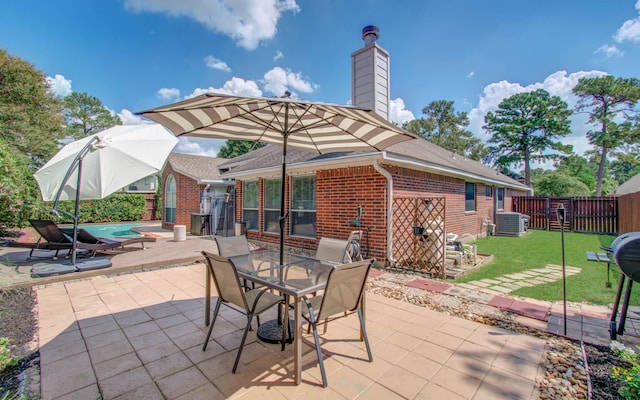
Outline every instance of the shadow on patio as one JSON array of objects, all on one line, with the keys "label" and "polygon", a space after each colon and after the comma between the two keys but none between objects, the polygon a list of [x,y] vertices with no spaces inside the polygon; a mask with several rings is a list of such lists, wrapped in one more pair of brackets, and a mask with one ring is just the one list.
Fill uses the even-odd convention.
[{"label": "shadow on patio", "polygon": [[311,335],[304,335],[302,385],[293,386],[293,351],[289,345],[282,353],[279,345],[262,343],[251,331],[236,375],[230,373],[245,322],[244,315],[222,308],[206,353],[201,351],[206,332],[204,321],[204,264],[194,265],[59,283],[37,289],[41,370],[42,399],[97,398],[112,399],[204,399],[227,398],[348,398],[529,399],[534,391],[536,373],[544,350],[545,340],[470,321],[371,293],[367,293],[367,326],[374,358],[373,363],[367,362],[364,344],[357,340],[359,334],[357,316],[353,315],[327,325],[327,332],[321,327],[329,387],[323,390]]}]

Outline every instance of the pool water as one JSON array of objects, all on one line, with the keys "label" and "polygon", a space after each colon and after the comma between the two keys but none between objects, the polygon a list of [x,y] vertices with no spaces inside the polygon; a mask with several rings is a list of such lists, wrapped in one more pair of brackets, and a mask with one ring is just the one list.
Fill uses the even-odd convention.
[{"label": "pool water", "polygon": [[79,227],[86,230],[97,237],[106,237],[129,236],[139,236],[141,233],[130,230],[133,228],[150,224],[143,222],[134,222],[132,223],[118,223],[96,224],[80,224]]}]

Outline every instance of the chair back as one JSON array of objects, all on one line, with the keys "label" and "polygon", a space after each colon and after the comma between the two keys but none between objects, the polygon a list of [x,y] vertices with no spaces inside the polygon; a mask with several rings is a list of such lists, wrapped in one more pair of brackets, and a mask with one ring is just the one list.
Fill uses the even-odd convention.
[{"label": "chair back", "polygon": [[219,296],[223,302],[231,303],[241,308],[246,311],[248,308],[239,278],[235,266],[225,257],[202,251],[203,256],[204,256],[215,285]]},{"label": "chair back", "polygon": [[55,222],[50,220],[40,220],[30,219],[29,222],[34,228],[47,242],[56,243],[71,243],[72,241],[66,236],[63,233]]},{"label": "chair back", "polygon": [[352,311],[357,308],[361,299],[369,271],[375,260],[374,258],[365,260],[353,262],[348,264],[338,265],[331,269],[318,313],[317,321],[345,311]]},{"label": "chair back", "polygon": [[342,264],[349,260],[345,260],[345,256],[347,252],[348,241],[338,239],[326,238],[321,238],[316,252],[315,258],[319,260]]},{"label": "chair back", "polygon": [[218,250],[218,254],[225,257],[230,257],[238,255],[245,255],[250,253],[250,250],[247,238],[243,235],[236,236],[224,237],[216,236],[215,239],[217,246]]},{"label": "chair back", "polygon": [[[77,232],[77,241],[82,243],[91,244],[101,244],[101,239],[95,236],[85,229],[79,228]],[[65,227],[60,229],[62,232],[71,237],[73,237],[73,227]]]}]

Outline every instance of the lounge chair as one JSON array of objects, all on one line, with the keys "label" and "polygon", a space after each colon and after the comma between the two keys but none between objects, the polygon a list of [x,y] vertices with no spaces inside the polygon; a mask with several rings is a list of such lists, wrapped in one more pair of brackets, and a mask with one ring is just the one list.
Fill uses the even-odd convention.
[{"label": "lounge chair", "polygon": [[37,220],[33,219],[29,221],[32,226],[38,233],[41,237],[35,242],[24,242],[16,241],[7,243],[6,246],[11,247],[18,247],[31,249],[27,259],[31,258],[35,250],[39,250],[56,251],[53,260],[57,259],[60,250],[67,250],[69,255],[72,249],[72,240],[62,232],[54,221],[48,220]]},{"label": "lounge chair", "polygon": [[[77,249],[92,251],[94,256],[96,252],[120,248],[133,244],[142,244],[142,249],[146,249],[144,243],[155,242],[157,238],[147,237],[121,238],[114,238],[96,237],[85,229],[79,228],[77,234]],[[59,229],[66,235],[73,237],[73,227],[60,227]]]}]

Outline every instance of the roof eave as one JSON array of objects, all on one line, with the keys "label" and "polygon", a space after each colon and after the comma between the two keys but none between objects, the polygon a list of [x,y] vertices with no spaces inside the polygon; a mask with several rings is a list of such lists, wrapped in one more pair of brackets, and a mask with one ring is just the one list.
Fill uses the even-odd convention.
[{"label": "roof eave", "polygon": [[[329,169],[337,167],[347,167],[370,165],[374,160],[381,161],[400,166],[403,166],[422,171],[435,173],[467,180],[479,181],[519,190],[531,191],[531,189],[524,185],[517,183],[511,183],[476,174],[469,173],[440,165],[417,160],[382,151],[376,152],[352,154],[337,158],[324,160],[307,161],[295,163],[287,164],[287,174],[292,175],[310,173],[324,169]],[[254,179],[258,177],[267,178],[276,178],[280,176],[281,172],[281,165],[238,172],[230,172],[223,175],[224,177],[240,179]]]}]

